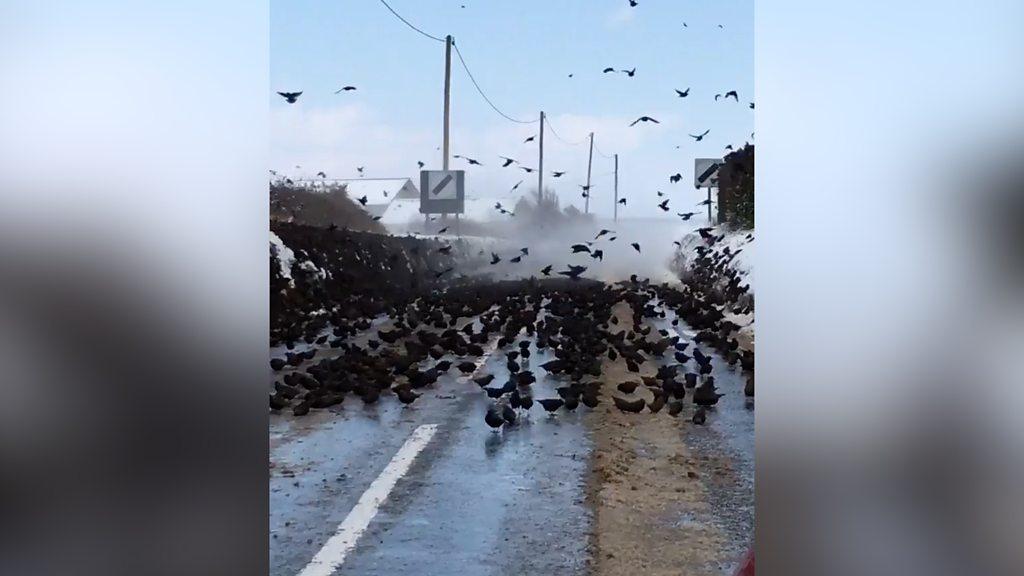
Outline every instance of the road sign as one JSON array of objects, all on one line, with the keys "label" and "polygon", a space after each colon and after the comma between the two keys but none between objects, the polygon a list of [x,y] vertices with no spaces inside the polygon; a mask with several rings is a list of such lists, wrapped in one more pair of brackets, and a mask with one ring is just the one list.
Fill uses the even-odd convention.
[{"label": "road sign", "polygon": [[717,187],[719,167],[723,164],[723,160],[714,158],[696,158],[694,174],[696,188],[706,188]]},{"label": "road sign", "polygon": [[423,170],[420,174],[420,214],[459,214],[464,212],[465,184],[465,170]]}]

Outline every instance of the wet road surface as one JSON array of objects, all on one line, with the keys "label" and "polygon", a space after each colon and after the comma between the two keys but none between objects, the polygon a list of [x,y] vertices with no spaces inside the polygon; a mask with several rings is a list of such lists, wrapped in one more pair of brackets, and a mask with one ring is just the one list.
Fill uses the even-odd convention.
[{"label": "wet road surface", "polygon": [[[273,575],[299,575],[324,546],[410,436],[422,425],[437,425],[435,433],[378,508],[335,574],[587,574],[591,571],[593,514],[585,497],[593,446],[585,419],[588,409],[548,416],[537,404],[516,426],[493,433],[482,420],[490,399],[467,377],[453,369],[407,408],[388,395],[369,407],[353,395],[341,405],[297,418],[286,412],[270,415],[270,567]],[[715,377],[721,391],[728,393],[703,428],[679,422],[679,438],[699,456],[729,459],[736,474],[709,483],[710,512],[702,518],[679,518],[680,522],[710,522],[729,534],[739,556],[753,532],[753,411],[743,396],[743,377],[715,356]],[[531,345],[532,356],[522,370],[532,369],[539,380],[533,385],[534,399],[556,397],[553,389],[566,381],[536,367],[552,358],[550,349],[540,353]],[[497,383],[507,378],[504,353],[489,346],[476,374],[493,373]],[[651,322],[655,327],[674,330],[668,319]],[[681,324],[677,331],[688,341],[693,336]]]}]

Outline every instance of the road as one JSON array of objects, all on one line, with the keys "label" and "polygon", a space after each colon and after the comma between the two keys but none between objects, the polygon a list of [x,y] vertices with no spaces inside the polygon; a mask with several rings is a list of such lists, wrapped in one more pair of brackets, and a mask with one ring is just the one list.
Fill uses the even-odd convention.
[{"label": "road", "polygon": [[[715,376],[720,391],[727,393],[704,427],[668,415],[626,415],[601,407],[548,416],[538,405],[516,425],[495,433],[482,421],[489,399],[473,382],[453,369],[408,408],[389,395],[370,407],[354,396],[339,406],[297,418],[286,412],[270,415],[270,566],[273,575],[332,573],[341,575],[430,574],[574,574],[615,573],[615,562],[630,562],[630,552],[653,571],[659,563],[685,573],[718,573],[728,570],[753,538],[753,404],[743,397],[743,377],[715,356]],[[607,462],[625,448],[607,441],[606,419],[633,418],[619,424],[651,446],[667,446],[678,452],[671,458],[660,458],[642,446],[630,454],[631,467],[613,477],[595,474],[596,461]],[[647,457],[669,482],[686,482],[675,489],[681,498],[665,499],[658,515],[641,514],[608,487],[629,485],[637,498],[645,498],[644,490],[661,490],[636,463]],[[676,556],[668,546],[660,554],[645,543],[644,531],[687,538],[687,530],[697,530],[709,550]],[[426,431],[433,433],[398,477],[393,477],[394,458],[411,438]],[[507,374],[503,353],[490,346],[477,371],[494,374],[500,382]],[[534,367],[538,380],[533,386],[535,398],[552,397],[563,380]],[[533,352],[525,371],[554,357],[531,346]],[[682,325],[671,327],[671,314],[654,327],[676,330],[687,340],[693,335]],[[615,543],[632,540],[631,549],[612,554]],[[379,490],[384,479],[394,482],[384,493]],[[343,537],[332,538],[344,524]]]}]

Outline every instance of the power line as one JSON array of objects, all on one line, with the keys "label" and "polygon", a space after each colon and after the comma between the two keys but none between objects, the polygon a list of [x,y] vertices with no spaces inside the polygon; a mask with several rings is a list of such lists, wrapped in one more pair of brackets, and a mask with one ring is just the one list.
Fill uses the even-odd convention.
[{"label": "power line", "polygon": [[586,137],[582,140],[577,142],[570,142],[562,138],[557,132],[554,128],[549,119],[545,115],[545,121],[554,136],[559,140],[567,145],[572,146],[577,146],[587,142],[590,137]]},{"label": "power line", "polygon": [[594,146],[595,151],[597,151],[599,155],[607,159],[611,159],[614,158],[614,155],[608,155],[604,153],[598,148],[596,144]]},{"label": "power line", "polygon": [[512,122],[523,124],[531,124],[539,121],[537,120],[525,121],[510,117],[495,106],[495,105],[487,96],[483,91],[471,73],[457,45],[453,41],[453,45],[461,63],[467,74],[479,93],[495,112]]},{"label": "power line", "polygon": [[408,26],[417,32],[426,37],[442,43],[446,40],[429,34],[414,25],[397,13],[385,0],[380,0],[381,2],[391,13]]}]

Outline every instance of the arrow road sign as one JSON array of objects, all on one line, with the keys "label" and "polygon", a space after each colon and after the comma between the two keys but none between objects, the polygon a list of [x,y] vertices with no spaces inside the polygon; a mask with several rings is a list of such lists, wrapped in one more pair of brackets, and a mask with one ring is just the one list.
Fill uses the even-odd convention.
[{"label": "arrow road sign", "polygon": [[442,180],[431,190],[431,195],[436,196],[444,189],[447,184],[453,180],[453,174],[446,174]]},{"label": "arrow road sign", "polygon": [[459,214],[464,212],[465,184],[465,170],[425,170],[420,172],[420,214]]},{"label": "arrow road sign", "polygon": [[705,188],[716,187],[718,179],[717,174],[720,166],[723,162],[722,159],[706,158],[697,158],[695,161],[695,168],[694,172],[696,188]]}]

